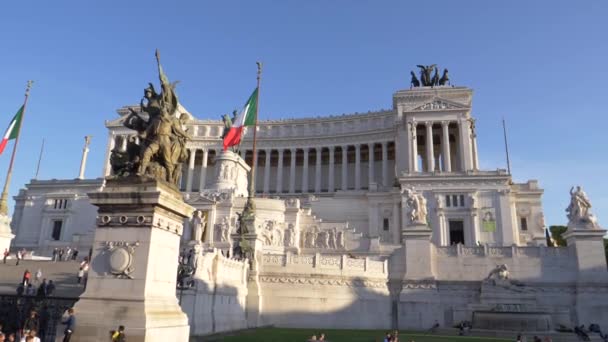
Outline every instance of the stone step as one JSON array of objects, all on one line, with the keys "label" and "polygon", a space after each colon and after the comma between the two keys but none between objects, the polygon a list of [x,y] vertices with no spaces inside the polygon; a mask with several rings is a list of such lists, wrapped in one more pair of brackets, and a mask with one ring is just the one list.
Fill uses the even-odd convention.
[{"label": "stone step", "polygon": [[80,261],[66,261],[58,262],[30,260],[21,260],[19,265],[16,267],[16,260],[7,260],[6,264],[0,263],[0,293],[15,294],[18,285],[22,280],[23,274],[27,268],[32,273],[32,284],[37,289],[39,284],[35,283],[35,274],[39,268],[42,272],[42,277],[51,280],[55,283],[56,289],[54,295],[60,297],[77,297],[83,292],[84,288],[83,284],[77,284],[77,277]]}]

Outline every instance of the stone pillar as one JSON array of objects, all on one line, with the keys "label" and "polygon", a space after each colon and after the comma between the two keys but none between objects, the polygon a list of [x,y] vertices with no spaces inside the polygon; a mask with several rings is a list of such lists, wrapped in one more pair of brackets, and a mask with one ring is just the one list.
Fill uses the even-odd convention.
[{"label": "stone pillar", "polygon": [[392,217],[392,226],[389,228],[392,230],[393,236],[393,243],[397,244],[400,243],[401,237],[400,213],[399,210],[400,210],[400,206],[401,204],[399,199],[394,199]]},{"label": "stone pillar", "polygon": [[115,137],[114,135],[111,131],[108,135],[108,142],[105,159],[105,163],[103,173],[104,177],[110,176],[112,171],[111,165],[110,162],[111,151],[115,148]]},{"label": "stone pillar", "polygon": [[446,172],[451,172],[451,159],[450,152],[449,129],[449,121],[442,121],[442,129],[443,135],[442,140],[442,144],[443,152],[442,150],[443,158],[443,171]]},{"label": "stone pillar", "polygon": [[315,153],[316,151],[316,157],[315,178],[315,192],[320,194],[321,190],[321,177],[322,163],[321,165],[322,159],[322,149],[321,147],[317,147]]},{"label": "stone pillar", "polygon": [[478,170],[479,169],[478,164],[478,155],[477,144],[475,127],[475,123],[474,119],[470,119],[471,138],[472,146],[472,166],[474,170]]},{"label": "stone pillar", "polygon": [[362,145],[359,144],[355,145],[355,190],[360,190],[361,184],[361,146]]},{"label": "stone pillar", "polygon": [[276,193],[280,194],[282,193],[283,177],[283,162],[284,150],[279,148],[278,153],[277,174]]},{"label": "stone pillar", "polygon": [[375,182],[374,167],[374,162],[375,164],[374,157],[374,148],[375,144],[374,143],[370,143],[369,145],[368,143],[368,181],[369,185],[368,186],[368,190],[371,190],[372,186],[370,185]]},{"label": "stone pillar", "polygon": [[348,177],[348,146],[342,146],[342,178],[341,176],[342,190],[347,192],[348,188],[348,181],[347,183]]},{"label": "stone pillar", "polygon": [[479,234],[479,229],[478,216],[476,211],[472,211],[470,215],[471,227],[471,246],[477,246],[479,241],[480,241]]},{"label": "stone pillar", "polygon": [[121,151],[125,152],[127,148],[128,136],[129,135],[121,135],[122,140],[121,141]]},{"label": "stone pillar", "polygon": [[329,149],[329,160],[328,181],[328,192],[334,192],[335,190],[335,167],[334,154],[335,146],[330,146]]},{"label": "stone pillar", "polygon": [[506,189],[498,191],[500,213],[500,226],[499,230],[502,234],[502,246],[509,246],[515,243],[515,228],[512,221],[512,210],[510,195],[510,190]]},{"label": "stone pillar", "polygon": [[462,119],[458,121],[460,141],[460,155],[461,165],[462,171],[472,170],[471,151],[469,121],[466,119]]},{"label": "stone pillar", "polygon": [[196,150],[195,148],[191,148],[190,150],[189,148],[189,160],[187,172],[186,187],[186,192],[192,192],[193,175],[195,163]]},{"label": "stone pillar", "polygon": [[388,154],[387,147],[388,143],[383,141],[382,146],[382,185],[386,187],[390,186],[389,185],[388,174]]},{"label": "stone pillar", "polygon": [[208,150],[204,148],[203,153],[200,175],[199,188],[199,192],[204,190],[205,189],[206,183],[206,177],[208,161]]},{"label": "stone pillar", "polygon": [[411,161],[412,167],[409,169],[414,171],[412,172],[419,172],[418,157],[417,131],[417,125],[416,121],[411,121],[410,124],[411,146],[412,151],[411,154]]},{"label": "stone pillar", "polygon": [[289,191],[291,194],[295,193],[296,163],[297,150],[295,148],[291,148],[293,149],[290,149],[290,174]]},{"label": "stone pillar", "polygon": [[270,185],[270,181],[271,161],[271,156],[272,150],[268,149],[266,150],[265,151],[265,156],[264,177],[263,193],[267,194],[269,193]]},{"label": "stone pillar", "polygon": [[432,128],[433,122],[425,122],[426,128],[426,154],[427,168],[427,172],[433,172],[434,170],[435,160],[434,156],[433,143],[433,135]]},{"label": "stone pillar", "polygon": [[304,148],[303,152],[304,152],[303,168],[302,179],[302,193],[307,193],[308,191],[308,178],[309,180],[308,173],[308,166],[309,152],[308,148]]},{"label": "stone pillar", "polygon": [[91,263],[86,290],[75,305],[77,324],[72,340],[82,342],[108,341],[109,332],[119,325],[126,325],[130,341],[189,341],[188,319],[178,304],[176,293],[177,263],[184,219],[191,217],[195,209],[183,202],[181,193],[163,182],[137,179],[109,179],[102,191],[89,193],[90,202],[98,207],[97,226],[93,243]]}]

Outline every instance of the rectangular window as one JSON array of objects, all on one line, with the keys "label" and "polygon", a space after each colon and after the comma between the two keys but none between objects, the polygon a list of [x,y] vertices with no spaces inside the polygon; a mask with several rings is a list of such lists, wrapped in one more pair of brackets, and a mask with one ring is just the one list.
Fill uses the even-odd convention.
[{"label": "rectangular window", "polygon": [[446,207],[450,207],[451,205],[451,199],[450,195],[446,195]]},{"label": "rectangular window", "polygon": [[463,244],[465,240],[464,235],[464,221],[462,220],[449,220],[448,223],[449,233],[450,245]]},{"label": "rectangular window", "polygon": [[526,231],[528,230],[527,223],[527,218],[523,217],[521,217],[520,220],[520,228],[522,231]]},{"label": "rectangular window", "polygon": [[389,220],[388,218],[384,218],[383,221],[383,229],[384,231],[388,231],[389,229]]},{"label": "rectangular window", "polygon": [[459,195],[460,203],[460,207],[464,207],[465,206],[464,201],[464,195]]},{"label": "rectangular window", "polygon": [[452,195],[452,204],[454,207],[458,207],[458,196],[456,195]]},{"label": "rectangular window", "polygon": [[51,221],[53,222],[52,235],[52,239],[56,241],[60,240],[61,234],[62,225],[63,221],[61,220],[54,220],[56,221]]}]

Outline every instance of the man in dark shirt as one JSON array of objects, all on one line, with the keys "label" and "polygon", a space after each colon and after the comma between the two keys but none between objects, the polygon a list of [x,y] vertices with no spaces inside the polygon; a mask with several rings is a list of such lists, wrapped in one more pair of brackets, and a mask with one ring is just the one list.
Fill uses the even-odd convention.
[{"label": "man in dark shirt", "polygon": [[69,308],[68,311],[69,316],[66,320],[62,322],[63,325],[67,325],[64,331],[64,337],[63,342],[70,342],[70,339],[74,331],[75,326],[76,322],[76,319],[74,315],[74,308]]}]

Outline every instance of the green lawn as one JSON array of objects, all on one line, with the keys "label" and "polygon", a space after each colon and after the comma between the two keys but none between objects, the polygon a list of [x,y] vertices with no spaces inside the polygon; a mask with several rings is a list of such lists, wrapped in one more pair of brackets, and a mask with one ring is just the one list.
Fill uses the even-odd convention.
[{"label": "green lawn", "polygon": [[[238,342],[306,342],[313,334],[317,334],[320,332],[310,329],[291,329],[269,328],[259,328],[261,329],[249,330],[238,333],[199,339],[196,341],[203,341],[208,342],[215,341]],[[372,342],[377,341],[382,342],[384,337],[385,331],[375,330],[322,330],[321,332],[325,333],[327,342]],[[513,341],[511,339],[507,339],[480,337],[469,337],[449,336],[431,335],[415,332],[401,331],[399,337],[399,342],[407,342],[411,341],[420,342],[479,342],[492,341],[492,342]]]}]

